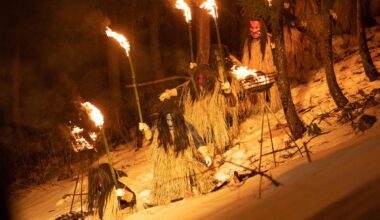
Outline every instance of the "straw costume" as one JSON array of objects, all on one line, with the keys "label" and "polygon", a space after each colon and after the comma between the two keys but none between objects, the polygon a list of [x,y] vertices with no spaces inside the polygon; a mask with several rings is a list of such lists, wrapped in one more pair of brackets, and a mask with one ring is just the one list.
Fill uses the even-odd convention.
[{"label": "straw costume", "polygon": [[[254,69],[260,71],[267,74],[272,73],[277,71],[274,62],[271,47],[271,41],[269,36],[267,36],[266,29],[263,22],[260,22],[256,20],[250,20],[250,28],[251,34],[245,43],[244,47],[243,52],[242,64],[250,69]],[[270,108],[275,112],[282,108],[279,92],[276,82],[271,88],[269,92],[270,94]],[[258,106],[257,111],[262,107]],[[260,102],[257,103],[260,105]]]},{"label": "straw costume", "polygon": [[118,189],[116,190],[111,172],[110,165],[107,163],[103,163],[96,167],[90,169],[88,177],[88,197],[87,201],[88,209],[90,212],[94,210],[95,211],[94,218],[105,219],[118,219],[120,216],[120,210],[129,207],[133,209],[136,203],[136,195],[131,189],[127,187],[124,180],[127,175],[121,171],[115,170],[115,174],[118,179]]},{"label": "straw costume", "polygon": [[[219,74],[218,78],[220,89],[219,95],[223,95],[226,104],[222,106],[226,112],[226,122],[231,140],[237,136],[239,132],[239,126],[240,122],[244,120],[247,115],[245,109],[247,105],[250,105],[250,100],[246,98],[246,93],[240,82],[235,75],[230,72],[232,68],[235,63],[236,58],[230,54],[228,48],[224,45],[222,45],[223,57],[220,54],[219,48],[215,45],[211,47],[210,62],[211,68],[216,70]],[[226,79],[220,79],[224,75]]]},{"label": "straw costume", "polygon": [[207,146],[213,148],[212,153],[223,153],[228,145],[230,144],[230,136],[228,131],[228,127],[226,123],[226,102],[225,98],[222,94],[220,83],[217,82],[217,78],[215,72],[212,71],[208,65],[201,65],[194,70],[194,81],[196,82],[196,86],[199,92],[199,96],[196,98],[193,86],[188,82],[176,88],[170,90],[166,90],[160,97],[161,102],[167,99],[172,99],[173,96],[178,96],[177,100],[184,112],[185,119],[195,127],[205,142]]},{"label": "straw costume", "polygon": [[202,146],[203,142],[192,125],[186,123],[184,118],[178,107],[171,101],[164,102],[158,118],[157,125],[152,134],[148,126],[144,123],[140,123],[139,127],[144,133],[146,139],[152,139],[151,151],[153,162],[153,186],[150,201],[153,205],[162,205],[185,198],[190,195],[208,193],[214,189],[214,185],[212,181],[211,174],[205,164],[201,162],[202,158],[209,167],[212,162],[205,146]]}]

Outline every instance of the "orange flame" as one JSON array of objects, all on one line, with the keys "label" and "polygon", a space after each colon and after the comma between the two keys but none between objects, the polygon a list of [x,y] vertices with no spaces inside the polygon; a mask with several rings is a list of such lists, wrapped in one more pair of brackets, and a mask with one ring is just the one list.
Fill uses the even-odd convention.
[{"label": "orange flame", "polygon": [[109,37],[113,38],[117,41],[119,42],[119,43],[124,49],[127,55],[128,56],[129,56],[130,46],[129,42],[128,41],[123,35],[113,31],[108,27],[106,27],[106,35]]},{"label": "orange flame", "polygon": [[189,7],[184,1],[185,0],[177,0],[176,3],[176,8],[181,9],[179,10],[183,10],[185,18],[187,23],[189,23],[192,19],[191,11]]},{"label": "orange flame", "polygon": [[86,102],[81,104],[85,109],[87,113],[90,117],[93,122],[94,122],[96,126],[101,127],[104,123],[103,115],[101,114],[100,110],[95,107],[95,106],[88,102]]},{"label": "orange flame", "polygon": [[268,4],[271,8],[272,4],[272,0],[266,0],[268,1]]},{"label": "orange flame", "polygon": [[200,5],[200,8],[202,8],[209,11],[209,13],[215,20],[218,16],[217,12],[217,8],[215,0],[208,0],[204,2]]},{"label": "orange flame", "polygon": [[[76,152],[81,151],[87,149],[92,149],[94,148],[93,144],[89,143],[83,136],[82,134],[84,130],[76,126],[75,125],[71,131],[71,133],[75,140],[75,144],[73,146],[74,151]],[[90,135],[92,140],[95,141],[97,137],[96,133],[91,133],[91,135]]]},{"label": "orange flame", "polygon": [[240,80],[246,78],[247,76],[251,76],[255,77],[255,80],[260,83],[267,83],[268,81],[267,77],[263,75],[259,75],[257,74],[255,69],[249,69],[245,66],[241,66],[237,67],[234,65],[231,69],[232,73],[234,73],[236,77]]}]

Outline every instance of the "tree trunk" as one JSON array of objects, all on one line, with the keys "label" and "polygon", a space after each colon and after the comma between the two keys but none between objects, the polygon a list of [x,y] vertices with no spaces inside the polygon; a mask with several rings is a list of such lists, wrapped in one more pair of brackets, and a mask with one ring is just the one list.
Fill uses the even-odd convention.
[{"label": "tree trunk", "polygon": [[278,74],[278,86],[281,98],[281,100],[285,116],[291,133],[294,139],[300,138],[306,130],[305,126],[298,116],[295,109],[291,94],[289,79],[288,80],[287,63],[284,41],[283,26],[283,22],[281,16],[281,9],[279,6],[275,11],[279,20],[272,24],[274,41],[275,45],[275,57],[277,66]]},{"label": "tree trunk", "polygon": [[151,6],[152,13],[151,13],[150,34],[150,46],[152,65],[156,74],[156,78],[160,78],[164,77],[162,64],[160,48],[159,36],[160,22],[161,24],[160,6],[161,6],[159,1],[154,1]]},{"label": "tree trunk", "polygon": [[[198,14],[197,19],[198,17],[197,24],[197,53],[196,60],[198,64],[198,65],[203,64],[208,64],[209,62],[210,50],[210,16],[205,9],[197,9]],[[200,5],[205,0],[198,0],[196,5]]]},{"label": "tree trunk", "polygon": [[321,7],[321,11],[322,15],[321,19],[323,24],[322,33],[318,42],[320,46],[322,59],[325,69],[326,78],[329,90],[330,93],[334,101],[339,108],[343,108],[348,102],[348,100],[343,94],[337,82],[334,70],[333,54],[332,47],[332,30],[330,14],[329,14],[331,7],[331,0],[322,0]]},{"label": "tree trunk", "polygon": [[12,96],[12,121],[18,140],[22,139],[21,124],[20,102],[20,83],[21,79],[20,68],[20,57],[19,46],[16,46],[16,51],[11,70],[12,84],[12,88],[11,92]]},{"label": "tree trunk", "polygon": [[357,33],[359,44],[359,50],[366,76],[368,77],[370,81],[372,81],[380,79],[380,76],[374,65],[368,48],[366,35],[365,28],[363,22],[363,6],[364,2],[361,0],[357,0]]}]

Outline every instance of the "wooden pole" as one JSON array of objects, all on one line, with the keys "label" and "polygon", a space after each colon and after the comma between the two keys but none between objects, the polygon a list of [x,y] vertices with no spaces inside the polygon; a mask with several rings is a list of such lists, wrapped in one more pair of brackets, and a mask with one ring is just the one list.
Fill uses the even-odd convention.
[{"label": "wooden pole", "polygon": [[[213,17],[214,19],[215,26],[217,38],[219,51],[221,61],[219,65],[221,65],[223,72],[218,71],[220,79],[222,82],[226,82],[226,77],[224,71],[225,71],[224,60],[224,55],[221,42],[221,38],[220,35],[218,22],[216,17]],[[216,11],[216,8],[215,9]]]},{"label": "wooden pole", "polygon": [[196,96],[197,99],[199,96],[199,92],[194,79],[193,69],[192,67],[193,63],[195,63],[193,48],[192,31],[192,25],[190,20],[188,23],[188,34],[189,38],[190,54],[191,61],[190,66],[189,72],[190,78],[190,80],[194,89]]},{"label": "wooden pole", "polygon": [[[263,131],[264,123],[265,113],[266,109],[264,105],[261,106],[263,106],[262,109],[262,115],[261,132],[260,149],[260,153],[259,162],[258,171],[261,172],[262,155],[263,141]],[[260,176],[259,185],[259,193],[258,197],[260,200],[261,196],[261,190],[262,180],[262,176]],[[261,100],[264,102],[265,102],[265,100]]]},{"label": "wooden pole", "polygon": [[191,63],[194,63],[194,56],[193,47],[192,32],[192,25],[190,20],[188,23],[188,31],[189,39],[190,53]]},{"label": "wooden pole", "polygon": [[267,121],[267,123],[269,131],[271,143],[273,158],[274,163],[275,167],[277,166],[277,162],[276,161],[274,148],[272,135],[271,130],[269,119],[269,115],[268,111],[266,111]]}]

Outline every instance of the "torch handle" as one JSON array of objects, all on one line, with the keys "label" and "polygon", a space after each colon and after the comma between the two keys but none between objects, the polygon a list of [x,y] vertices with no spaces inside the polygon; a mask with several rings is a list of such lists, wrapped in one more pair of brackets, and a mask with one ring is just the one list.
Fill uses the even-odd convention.
[{"label": "torch handle", "polygon": [[108,142],[103,128],[100,128],[100,131],[103,139],[106,152],[108,157],[108,161],[110,166],[111,173],[116,189],[118,186],[117,181],[114,168],[113,167],[112,159],[110,154]]},{"label": "torch handle", "polygon": [[[190,51],[191,63],[193,63],[195,62],[193,50],[193,46],[192,31],[192,25],[190,20],[188,23],[188,29],[189,41]],[[191,82],[195,92],[197,99],[199,96],[199,92],[194,79],[193,69],[190,67],[189,73]]]},{"label": "torch handle", "polygon": [[220,64],[223,70],[223,72],[218,71],[220,79],[224,81],[222,82],[226,82],[225,70],[224,61],[224,55],[222,47],[221,40],[217,19],[218,18],[214,17],[215,26],[216,28],[216,32],[218,44],[219,51],[221,62],[220,60]]},{"label": "torch handle", "polygon": [[192,26],[191,21],[189,21],[188,26],[189,43],[190,49],[191,63],[194,63],[194,59],[193,46],[192,31]]},{"label": "torch handle", "polygon": [[130,53],[128,57],[128,58],[130,66],[131,71],[132,73],[132,77],[134,88],[134,92],[137,106],[139,117],[140,122],[143,123],[143,119],[142,114],[140,103],[137,87],[136,83],[135,72],[132,60]]}]

